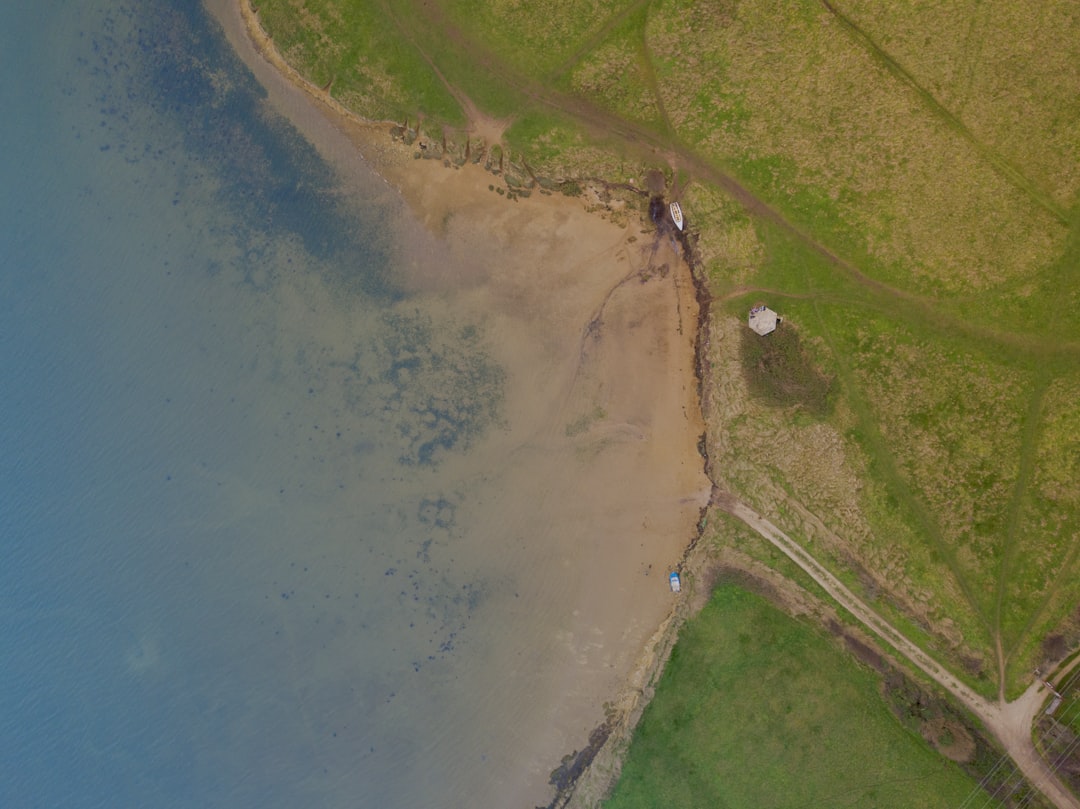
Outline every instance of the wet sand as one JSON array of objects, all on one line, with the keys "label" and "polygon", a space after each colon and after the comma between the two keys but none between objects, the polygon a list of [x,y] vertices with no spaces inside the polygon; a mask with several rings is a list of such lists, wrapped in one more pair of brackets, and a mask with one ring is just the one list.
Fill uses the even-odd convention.
[{"label": "wet sand", "polygon": [[[235,47],[270,92],[270,101],[360,187],[384,178],[388,203],[403,198],[398,264],[410,291],[483,324],[492,352],[508,373],[504,426],[488,433],[469,453],[449,455],[439,475],[483,494],[483,502],[468,506],[461,519],[471,527],[457,554],[491,568],[491,578],[513,582],[506,631],[493,622],[473,644],[485,653],[453,689],[454,717],[470,717],[472,728],[451,727],[455,780],[442,805],[532,806],[552,799],[548,776],[563,755],[586,745],[590,731],[605,720],[604,705],[632,697],[640,687],[633,677],[650,654],[650,640],[676,604],[665,575],[684,555],[710,491],[696,443],[703,430],[692,357],[698,311],[687,267],[666,236],[653,255],[655,234],[644,222],[623,227],[585,211],[581,200],[537,195],[512,202],[488,189],[493,177],[476,165],[450,170],[439,161],[413,160],[410,149],[391,141],[388,127],[351,120],[260,58],[248,36],[236,0],[207,0]],[[498,750],[493,770],[468,763],[482,744],[484,750]]]}]

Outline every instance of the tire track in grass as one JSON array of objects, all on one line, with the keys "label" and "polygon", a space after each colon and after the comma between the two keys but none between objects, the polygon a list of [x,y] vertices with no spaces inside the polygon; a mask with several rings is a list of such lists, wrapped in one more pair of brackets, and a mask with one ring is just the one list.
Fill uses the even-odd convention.
[{"label": "tire track in grass", "polygon": [[954,551],[944,539],[939,525],[928,506],[916,492],[900,469],[868,401],[855,377],[854,370],[846,360],[846,354],[838,349],[828,321],[820,311],[820,301],[814,300],[813,306],[823,338],[835,360],[838,375],[846,393],[846,398],[858,423],[872,465],[877,466],[879,471],[877,477],[885,483],[887,492],[896,498],[903,510],[914,519],[914,527],[944,562],[952,578],[991,642],[995,639],[991,617],[977,599],[974,589],[961,568]]},{"label": "tire track in grass", "polygon": [[981,0],[977,0],[975,12],[971,15],[965,36],[962,52],[966,58],[963,67],[964,78],[962,83],[958,82],[958,87],[956,95],[959,114],[962,114],[974,84],[975,70],[980,58],[985,41],[985,36],[976,37],[976,29],[985,22],[985,8],[982,4]]},{"label": "tire track in grass", "polygon": [[1028,178],[1006,158],[977,138],[969,128],[931,93],[921,85],[915,77],[854,22],[829,0],[820,0],[821,4],[837,21],[853,41],[864,49],[885,68],[902,82],[910,87],[930,110],[972,146],[980,156],[994,167],[1005,179],[1064,224],[1070,224],[1068,212],[1057,203],[1033,181]]},{"label": "tire track in grass", "polygon": [[913,518],[919,538],[928,541],[932,551],[944,562],[952,578],[989,641],[994,642],[993,624],[985,608],[980,605],[973,587],[961,567],[953,548],[946,542],[940,527],[931,510],[900,469],[898,459],[890,449],[869,401],[845,352],[839,351],[829,319],[821,311],[822,303],[815,288],[814,276],[808,269],[804,269],[806,286],[812,295],[812,307],[820,333],[836,363],[837,373],[864,440],[871,464],[876,465],[887,492],[901,504],[901,509]]},{"label": "tire track in grass", "polygon": [[1029,401],[1022,434],[1018,474],[1008,506],[1003,539],[1002,557],[999,566],[995,589],[994,621],[995,645],[998,660],[999,696],[1004,701],[1007,684],[1007,666],[1009,657],[1021,643],[1022,635],[1017,637],[1009,650],[1005,649],[1005,637],[1002,613],[1009,573],[1018,550],[1018,538],[1023,501],[1034,474],[1035,458],[1043,405],[1051,379],[1047,372],[1041,370],[1036,379]]},{"label": "tire track in grass", "polygon": [[897,500],[904,515],[904,521],[916,530],[918,538],[925,540],[934,554],[942,560],[989,642],[994,643],[993,623],[987,609],[978,602],[974,588],[960,566],[955,553],[943,537],[940,527],[930,509],[899,469],[898,463],[879,427],[879,423],[850,363],[846,361],[846,353],[839,349],[828,319],[821,311],[821,305],[829,301],[815,289],[813,274],[806,270],[805,281],[819,332],[836,364],[837,374],[857,423],[872,465],[878,468],[878,478],[884,482],[887,493]]},{"label": "tire track in grass", "polygon": [[[707,181],[717,186],[743,207],[747,213],[779,227],[862,287],[893,304],[900,319],[914,318],[934,327],[986,346],[992,346],[1017,357],[1040,356],[1048,360],[1062,358],[1080,360],[1080,340],[1065,340],[1024,333],[1009,332],[976,324],[965,318],[941,311],[935,300],[891,286],[867,275],[854,264],[818,240],[802,226],[788,218],[718,163],[702,156],[680,141],[624,119],[583,98],[563,93],[521,74],[451,22],[441,8],[441,3],[434,0],[424,5],[424,14],[416,13],[400,18],[404,28],[430,27],[469,53],[475,65],[484,69],[493,79],[510,86],[528,100],[517,115],[530,103],[545,107],[571,120],[602,139],[616,139],[633,148],[645,159],[655,159],[658,153],[669,156],[699,181]],[[422,50],[421,39],[414,31],[409,37],[414,46]]]},{"label": "tire track in grass", "polygon": [[1031,615],[1019,634],[1016,643],[1006,651],[1006,660],[1019,649],[1021,648],[1023,639],[1032,629],[1060,589],[1064,580],[1071,577],[1073,569],[1080,554],[1080,542],[1074,542],[1070,544],[1063,560],[1051,582],[1045,595]]},{"label": "tire track in grass", "polygon": [[[474,128],[483,122],[494,120],[482,112],[471,98],[457,85],[449,81],[430,54],[420,45],[413,30],[407,27],[401,17],[394,11],[393,4],[387,0],[381,0],[380,5],[385,16],[392,21],[407,43],[413,47],[429,67],[461,109],[465,117],[467,127]],[[509,122],[502,121],[496,121],[495,126],[504,128]]]},{"label": "tire track in grass", "polygon": [[751,189],[711,161],[702,157],[689,148],[675,143],[657,143],[657,147],[666,148],[675,153],[681,167],[692,173],[698,181],[707,181],[717,186],[739,203],[748,214],[775,225],[792,236],[816,255],[846,275],[852,281],[878,298],[890,302],[893,316],[903,320],[916,320],[931,328],[961,337],[967,341],[1014,357],[1030,359],[1034,354],[1048,360],[1063,359],[1080,362],[1080,341],[1020,332],[1011,332],[982,325],[939,308],[936,300],[889,285],[864,273],[858,266],[815,238],[810,232],[756,195]]},{"label": "tire track in grass", "polygon": [[627,19],[641,8],[650,4],[652,0],[639,0],[613,15],[603,22],[592,34],[588,35],[578,48],[562,63],[543,79],[544,83],[553,83],[557,82],[589,53],[596,49],[616,27]]},{"label": "tire track in grass", "polygon": [[645,80],[653,96],[656,100],[656,106],[669,142],[679,142],[666,108],[660,86],[655,73],[653,57],[648,44],[647,9],[646,11],[646,22],[641,26],[640,56],[642,63]]},{"label": "tire track in grass", "polygon": [[[616,28],[637,14],[643,12],[646,19],[652,0],[639,0],[606,20],[568,59],[545,78],[544,84],[553,84],[559,80],[584,58],[599,47]],[[637,50],[638,63],[645,83],[654,98],[658,116],[663,128],[663,135],[670,140],[676,140],[676,135],[665,107],[653,66],[653,62],[647,39],[647,25],[643,23],[640,27],[640,39]]]},{"label": "tire track in grass", "polygon": [[[1055,374],[1044,362],[1028,401],[1021,440],[1018,473],[1006,511],[1001,537],[1002,557],[997,573],[992,580],[993,602],[987,607],[985,628],[995,654],[999,688],[1008,688],[1008,664],[1014,654],[1023,646],[1024,640],[1069,577],[1080,553],[1080,543],[1071,543],[1048,586],[1045,594],[1019,631],[1009,638],[1002,624],[1007,586],[1021,550],[1022,506],[1037,466],[1037,446],[1043,399]],[[840,380],[852,394],[853,410],[865,432],[872,433],[870,445],[875,454],[888,452],[886,441],[877,429],[869,404],[859,393],[860,388],[833,341],[825,318],[821,314],[819,304],[869,309],[885,317],[898,317],[897,308],[876,297],[868,299],[833,292],[818,293],[809,282],[809,291],[801,295],[783,290],[748,286],[737,287],[711,298],[718,303],[752,294],[766,293],[775,297],[812,301],[826,343],[840,366]],[[998,361],[1031,363],[1031,357],[1001,356],[1000,352],[969,339],[965,349],[986,353]],[[905,487],[907,496],[918,497],[906,484],[893,461],[882,473],[888,484]],[[1080,220],[1077,221],[1073,250],[1080,258]],[[1060,266],[1069,271],[1080,259],[1071,263],[1068,254]],[[924,526],[932,517],[927,509],[923,519]],[[1070,357],[1069,367],[1076,368],[1076,361]]]},{"label": "tire track in grass", "polygon": [[[1042,420],[1042,401],[1055,377],[1045,364],[1040,367],[1040,376],[1037,381],[1036,392],[1039,396],[1038,423],[1027,425],[1022,445],[1022,463],[1027,460],[1030,466],[1029,479],[1023,492],[1018,490],[1011,505],[1009,528],[1009,536],[1014,538],[1018,536],[1022,527],[1023,496],[1030,487],[1030,477],[1034,475]],[[1080,551],[1080,541],[1070,543],[1056,572],[1049,582],[1045,593],[1009,647],[1003,651],[1006,666],[1010,657],[1022,648],[1025,639],[1061,589],[1065,581],[1070,578]],[[1057,267],[1059,285],[1069,282],[1080,262],[1080,199],[1073,211],[1070,236],[1065,251]],[[1009,570],[1003,565],[999,586],[999,598],[1003,599]],[[1061,309],[1053,306],[1049,318],[1051,325],[1058,320]],[[1043,390],[1038,391],[1039,384]]]}]

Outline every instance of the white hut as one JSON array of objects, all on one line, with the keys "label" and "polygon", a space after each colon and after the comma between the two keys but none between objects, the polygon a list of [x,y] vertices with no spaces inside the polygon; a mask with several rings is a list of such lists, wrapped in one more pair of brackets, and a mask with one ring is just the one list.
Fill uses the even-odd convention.
[{"label": "white hut", "polygon": [[775,312],[767,307],[762,303],[751,308],[749,315],[749,326],[753,331],[759,335],[764,336],[774,331],[780,321],[780,319]]}]

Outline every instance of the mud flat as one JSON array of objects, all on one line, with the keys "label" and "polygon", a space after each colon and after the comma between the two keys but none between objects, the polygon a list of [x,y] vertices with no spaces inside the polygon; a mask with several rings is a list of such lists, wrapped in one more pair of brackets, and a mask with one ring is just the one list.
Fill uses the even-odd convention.
[{"label": "mud flat", "polygon": [[513,583],[503,615],[470,630],[476,659],[458,671],[444,737],[426,740],[411,768],[432,771],[429,794],[442,805],[537,805],[553,801],[551,775],[566,754],[586,748],[594,731],[633,707],[655,664],[655,649],[678,605],[668,587],[666,572],[682,560],[711,491],[697,446],[703,431],[693,361],[699,309],[679,244],[633,216],[628,226],[585,210],[587,200],[535,193],[512,201],[492,190],[493,177],[477,164],[448,169],[442,161],[415,159],[412,149],[390,139],[390,125],[354,120],[283,65],[235,0],[207,0],[235,47],[269,92],[269,100],[357,187],[381,188],[387,205],[401,208],[389,225],[403,284],[419,306],[449,307],[467,321],[481,323],[490,351],[507,373],[504,425],[487,433],[470,452],[448,455],[438,475],[475,495],[460,510],[470,529],[457,554],[487,567],[489,579]]}]

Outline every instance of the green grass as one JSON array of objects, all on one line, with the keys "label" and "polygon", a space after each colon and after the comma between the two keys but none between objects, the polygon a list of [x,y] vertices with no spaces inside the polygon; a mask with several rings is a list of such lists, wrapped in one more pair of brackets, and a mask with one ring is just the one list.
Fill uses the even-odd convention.
[{"label": "green grass", "polygon": [[647,16],[647,5],[643,5],[613,22],[606,36],[568,68],[568,80],[566,89],[573,93],[596,101],[623,120],[631,121],[658,134],[668,132],[668,124],[644,33],[644,26]]},{"label": "green grass", "polygon": [[[768,569],[779,574],[788,582],[793,583],[821,604],[830,604],[830,599],[826,591],[786,555],[739,520],[724,512],[716,510],[709,513],[703,536],[711,545],[711,552],[718,558],[723,558],[723,548],[733,549],[747,560],[760,563]],[[838,620],[846,623],[855,622],[854,618],[841,610],[837,614]]]},{"label": "green grass", "polygon": [[[798,327],[800,336],[814,349],[813,364],[834,378],[836,413],[828,421],[845,452],[800,464],[799,429],[761,408],[746,406],[733,428],[739,453],[755,458],[732,488],[751,493],[764,475],[777,482],[824,520],[843,540],[849,562],[878,573],[878,585],[933,639],[932,648],[979,691],[992,696],[998,676],[994,636],[1000,633],[1006,651],[1006,693],[1018,694],[1040,662],[1040,643],[1080,599],[1076,582],[1078,497],[1071,435],[1080,395],[1072,394],[1075,362],[1062,356],[1051,339],[1026,343],[982,329],[916,299],[884,296],[851,273],[840,272],[800,236],[765,220],[757,229],[766,252],[752,279],[775,293],[753,292],[727,300],[724,308],[741,321],[752,301],[765,300]],[[857,501],[824,491],[839,464],[853,470]],[[767,494],[755,503],[766,510],[776,508]],[[718,467],[736,468],[731,455],[717,460]],[[1042,407],[1034,397],[1044,387],[1048,391]],[[799,521],[786,523],[799,536]]]},{"label": "green grass", "polygon": [[613,795],[604,805],[608,809],[643,807],[808,807],[951,807],[960,805],[975,787],[975,782],[955,765],[946,762],[918,735],[900,725],[881,696],[879,678],[844,654],[823,632],[789,618],[763,599],[737,587],[721,585],[701,613],[685,625],[654,697],[642,718]]},{"label": "green grass", "polygon": [[[459,0],[389,3],[384,0],[262,0],[259,13],[281,51],[314,82],[369,119],[425,116],[430,128],[463,126],[467,99],[485,114],[511,120],[502,145],[540,174],[561,179],[601,176],[621,183],[657,167],[674,177],[718,311],[744,322],[748,304],[763,299],[798,330],[799,351],[782,353],[807,380],[829,379],[828,397],[812,384],[791,400],[779,396],[788,380],[776,375],[761,392],[765,401],[801,402],[803,411],[769,408],[740,388],[739,339],[717,342],[712,383],[724,389],[708,419],[715,473],[737,494],[769,515],[779,491],[813,513],[835,536],[807,540],[845,580],[871,578],[861,592],[879,592],[884,611],[919,631],[924,642],[983,693],[993,693],[999,676],[1014,695],[1040,662],[1042,637],[1059,631],[1080,599],[1080,485],[1077,467],[1080,398],[1080,160],[1080,13],[1063,1],[1035,9],[1016,0],[874,4],[716,0],[561,0],[547,4]],[[795,536],[810,536],[796,510],[784,509],[784,527]],[[997,640],[1005,652],[1005,671],[998,671]]]},{"label": "green grass", "polygon": [[630,4],[622,0],[552,0],[546,3],[493,3],[486,0],[457,0],[446,4],[448,17],[457,25],[473,34],[516,71],[537,78],[547,77],[556,72],[582,48],[587,50],[590,39],[602,31],[606,23]]},{"label": "green grass", "polygon": [[272,0],[259,4],[259,19],[284,57],[315,85],[330,88],[331,94],[348,107],[366,118],[400,120],[406,117],[429,116],[442,123],[459,124],[465,122],[460,107],[419,50],[399,24],[400,18],[386,13],[379,4],[360,0],[319,0],[304,4]]}]

